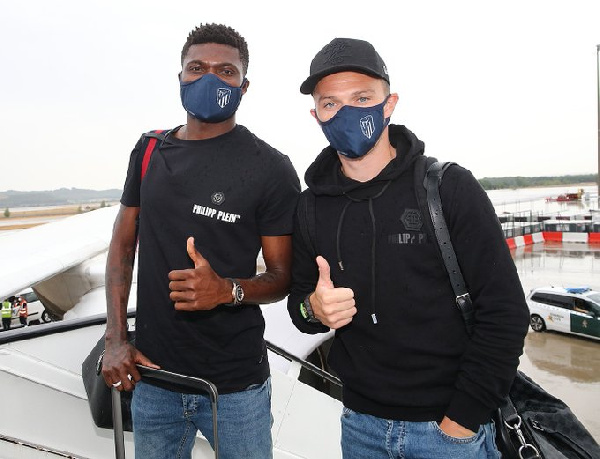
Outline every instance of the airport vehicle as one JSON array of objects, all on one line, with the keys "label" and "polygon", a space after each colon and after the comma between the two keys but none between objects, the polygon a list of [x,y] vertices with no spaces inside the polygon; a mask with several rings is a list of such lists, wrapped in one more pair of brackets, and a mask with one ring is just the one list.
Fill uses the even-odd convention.
[{"label": "airport vehicle", "polygon": [[579,335],[595,339],[600,339],[600,292],[587,287],[557,287],[550,286],[532,289],[527,298],[527,302],[530,312],[530,325],[534,331],[539,332],[550,330]]}]

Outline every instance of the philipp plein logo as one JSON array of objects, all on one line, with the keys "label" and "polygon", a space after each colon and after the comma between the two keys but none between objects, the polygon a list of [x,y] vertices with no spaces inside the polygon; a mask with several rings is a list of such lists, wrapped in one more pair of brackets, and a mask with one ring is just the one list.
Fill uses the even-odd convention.
[{"label": "philipp plein logo", "polygon": [[422,228],[423,224],[422,218],[419,210],[413,209],[405,209],[400,219],[407,231],[418,231]]},{"label": "philipp plein logo", "polygon": [[214,192],[211,196],[211,200],[213,204],[217,205],[221,205],[225,200],[225,196],[223,192]]}]

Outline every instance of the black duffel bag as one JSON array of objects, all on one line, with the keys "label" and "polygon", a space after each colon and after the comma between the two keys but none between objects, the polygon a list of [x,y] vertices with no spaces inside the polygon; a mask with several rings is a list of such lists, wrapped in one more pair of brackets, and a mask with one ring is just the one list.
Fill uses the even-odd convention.
[{"label": "black duffel bag", "polygon": [[567,405],[561,400],[551,395],[522,372],[518,372],[510,391],[502,406],[497,412],[494,420],[496,428],[496,444],[505,459],[527,459],[531,458],[554,459],[600,459],[600,447],[595,440]]}]

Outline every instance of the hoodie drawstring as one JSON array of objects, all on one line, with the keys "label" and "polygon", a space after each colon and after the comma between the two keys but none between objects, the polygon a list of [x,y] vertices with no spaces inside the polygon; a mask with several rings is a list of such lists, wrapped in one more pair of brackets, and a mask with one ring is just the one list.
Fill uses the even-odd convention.
[{"label": "hoodie drawstring", "polygon": [[374,213],[373,208],[373,198],[370,198],[368,202],[369,204],[369,211],[371,218],[372,226],[372,230],[371,257],[371,276],[372,288],[371,309],[372,313],[371,316],[374,324],[377,324],[377,320],[375,312],[375,302],[376,298],[375,293],[376,269],[375,271],[376,255],[376,225]]},{"label": "hoodie drawstring", "polygon": [[[382,188],[379,193],[367,199],[372,226],[371,257],[371,280],[372,284],[371,293],[371,317],[374,324],[377,324],[376,309],[376,238],[376,223],[373,205],[373,200],[378,198],[385,192],[392,182],[390,179]],[[356,202],[362,202],[366,200],[354,198],[347,194],[343,194],[350,200],[343,207],[338,223],[336,237],[336,248],[338,261],[338,265],[341,271],[344,271],[343,262],[341,252],[341,232],[346,212],[351,203]]]},{"label": "hoodie drawstring", "polygon": [[340,239],[342,226],[344,219],[346,211],[349,206],[354,200],[349,200],[343,208],[339,219],[338,224],[336,235],[336,249],[338,261],[338,265],[341,271],[344,271],[343,260],[342,262],[341,254]]}]

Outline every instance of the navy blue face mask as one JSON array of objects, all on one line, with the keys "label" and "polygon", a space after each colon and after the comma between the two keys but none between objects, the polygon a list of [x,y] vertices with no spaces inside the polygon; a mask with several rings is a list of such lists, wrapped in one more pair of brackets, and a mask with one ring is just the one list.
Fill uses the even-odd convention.
[{"label": "navy blue face mask", "polygon": [[371,107],[357,107],[345,105],[328,121],[322,122],[317,118],[327,139],[332,147],[337,150],[339,154],[343,155],[349,158],[358,158],[363,156],[373,148],[389,122],[390,118],[384,118],[384,106],[388,99],[387,97],[382,103]]},{"label": "navy blue face mask", "polygon": [[235,87],[231,86],[212,73],[208,73],[193,82],[180,82],[180,94],[182,103],[185,110],[194,117],[204,122],[211,123],[215,123],[223,121],[234,115],[240,103],[242,95],[242,91],[241,87],[246,82],[245,78],[240,87]]}]

